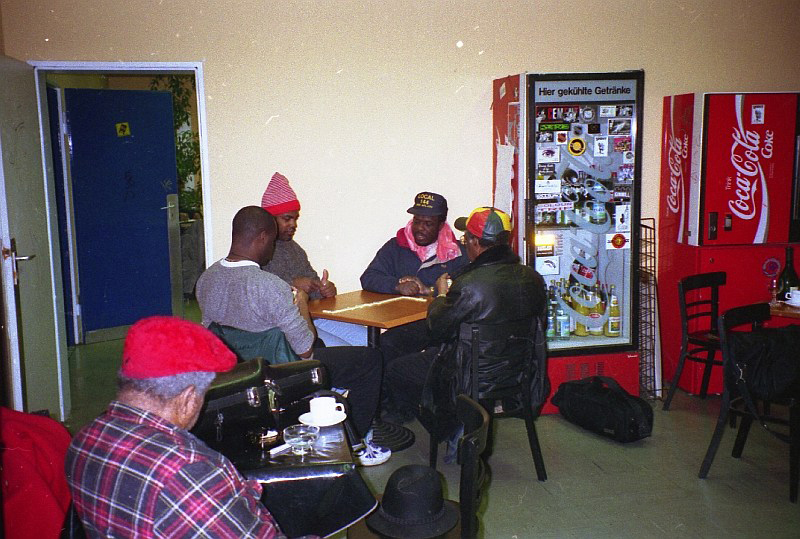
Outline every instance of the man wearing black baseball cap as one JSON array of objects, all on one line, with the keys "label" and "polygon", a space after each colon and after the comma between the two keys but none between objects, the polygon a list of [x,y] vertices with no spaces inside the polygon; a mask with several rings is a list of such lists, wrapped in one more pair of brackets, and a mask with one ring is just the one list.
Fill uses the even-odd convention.
[{"label": "man wearing black baseball cap", "polygon": [[[433,400],[428,407],[446,415],[454,411],[454,402],[449,402],[450,398],[460,393],[469,393],[470,367],[469,339],[459,339],[461,324],[477,324],[504,329],[520,328],[520,333],[527,335],[539,317],[544,316],[546,305],[544,281],[535,269],[520,263],[520,258],[510,249],[511,221],[509,215],[492,207],[478,207],[468,216],[455,220],[455,228],[465,231],[465,246],[470,263],[449,275],[444,273],[434,284],[438,295],[429,306],[426,321],[432,345],[420,352],[399,357],[385,365],[384,385],[392,410],[401,417],[416,412],[423,394],[423,387],[428,379],[425,395]],[[513,352],[504,331],[481,333],[479,365],[478,370],[483,373],[478,395],[488,390],[497,390],[517,383],[516,377],[508,377],[509,368],[522,368],[522,364],[509,366],[509,355],[524,356]],[[446,346],[439,356],[440,343]],[[448,285],[448,278],[452,278],[452,285]]]},{"label": "man wearing black baseball cap", "polygon": [[467,263],[463,248],[446,222],[448,210],[446,199],[440,194],[429,192],[422,192],[416,195],[414,204],[406,211],[414,216],[404,227],[399,229],[396,235],[384,244],[361,276],[360,280],[363,288],[370,291],[411,296],[432,295],[434,282],[442,273],[454,271]]},{"label": "man wearing black baseball cap", "polygon": [[[406,211],[413,215],[405,226],[399,229],[395,235],[382,246],[360,278],[363,289],[376,292],[412,296],[433,295],[434,283],[442,274],[451,273],[466,265],[468,261],[464,250],[446,221],[448,210],[446,198],[439,194],[427,191],[416,194],[414,204]],[[427,345],[427,333],[423,320],[395,328],[384,333],[381,338],[381,348],[385,362],[402,355],[421,350]]]}]

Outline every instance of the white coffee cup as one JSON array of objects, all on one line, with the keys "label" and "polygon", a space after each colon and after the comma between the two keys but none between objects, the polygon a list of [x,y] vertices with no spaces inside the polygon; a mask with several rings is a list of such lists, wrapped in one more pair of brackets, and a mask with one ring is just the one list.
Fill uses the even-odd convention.
[{"label": "white coffee cup", "polygon": [[792,288],[787,292],[786,297],[786,302],[790,304],[800,306],[800,290],[796,289],[797,288]]},{"label": "white coffee cup", "polygon": [[317,397],[310,400],[310,413],[313,419],[317,421],[323,421],[332,418],[338,414],[344,412],[344,405],[340,403],[337,403],[335,397]]}]

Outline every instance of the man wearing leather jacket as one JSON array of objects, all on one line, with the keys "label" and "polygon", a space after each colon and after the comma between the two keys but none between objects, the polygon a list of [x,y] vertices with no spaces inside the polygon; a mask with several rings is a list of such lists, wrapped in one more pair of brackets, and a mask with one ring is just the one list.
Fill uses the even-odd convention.
[{"label": "man wearing leather jacket", "polygon": [[475,208],[468,218],[461,217],[455,221],[455,227],[465,232],[463,240],[470,263],[449,275],[443,274],[435,283],[437,295],[428,310],[427,323],[434,345],[421,352],[396,358],[385,367],[385,385],[391,405],[390,409],[400,420],[416,413],[425,388],[426,406],[445,408],[460,393],[469,393],[471,378],[469,357],[470,335],[461,335],[463,324],[481,324],[480,343],[481,359],[478,367],[481,375],[479,394],[517,384],[522,374],[524,354],[516,354],[508,347],[525,346],[525,342],[508,340],[512,333],[530,337],[536,331],[537,323],[545,318],[546,298],[544,280],[533,268],[521,264],[519,258],[509,247],[511,227],[509,215],[493,207]]}]

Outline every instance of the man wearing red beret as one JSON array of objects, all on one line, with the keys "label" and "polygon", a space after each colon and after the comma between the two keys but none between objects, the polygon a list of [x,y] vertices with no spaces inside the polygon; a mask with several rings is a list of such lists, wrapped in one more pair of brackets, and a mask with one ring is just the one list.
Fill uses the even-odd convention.
[{"label": "man wearing red beret", "polygon": [[77,434],[71,443],[67,454],[65,470],[76,510],[90,537],[284,537],[273,518],[260,501],[261,487],[256,481],[245,480],[227,458],[208,447],[188,431],[197,420],[208,388],[218,372],[230,370],[236,364],[236,357],[218,338],[202,326],[178,318],[159,316],[142,319],[132,326],[125,340],[122,365],[118,377],[118,395],[105,412]]}]

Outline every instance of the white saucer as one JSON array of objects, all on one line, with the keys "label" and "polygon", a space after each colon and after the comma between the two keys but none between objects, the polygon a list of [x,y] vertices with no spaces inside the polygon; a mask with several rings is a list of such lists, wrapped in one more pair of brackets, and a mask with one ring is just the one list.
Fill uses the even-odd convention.
[{"label": "white saucer", "polygon": [[324,421],[314,420],[310,412],[300,415],[299,418],[300,423],[311,426],[325,427],[337,424],[343,421],[347,416],[344,411],[337,411],[337,412],[328,417]]},{"label": "white saucer", "polygon": [[800,308],[800,302],[796,302],[785,301],[784,303],[788,306],[796,308]]}]

